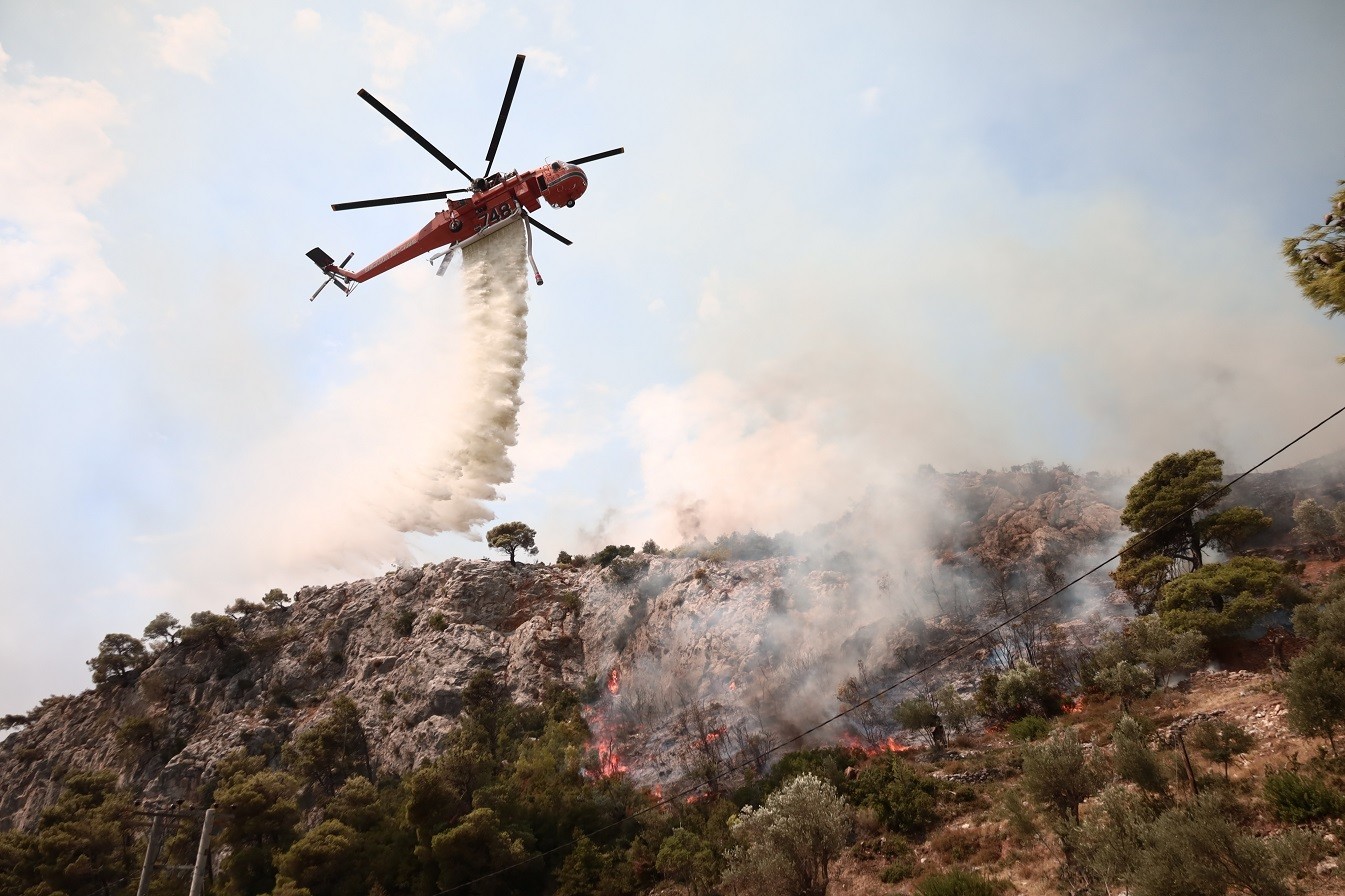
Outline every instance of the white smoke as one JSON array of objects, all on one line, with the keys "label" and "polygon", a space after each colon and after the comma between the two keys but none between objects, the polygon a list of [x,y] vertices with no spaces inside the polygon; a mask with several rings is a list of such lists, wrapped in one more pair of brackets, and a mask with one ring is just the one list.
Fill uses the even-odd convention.
[{"label": "white smoke", "polygon": [[517,444],[521,384],[526,353],[527,278],[524,224],[519,220],[463,249],[463,280],[466,317],[466,370],[472,378],[457,427],[459,443],[444,462],[428,469],[420,486],[426,500],[409,504],[396,513],[391,521],[399,531],[429,534],[451,531],[464,533],[495,516],[486,504],[499,498],[497,486],[510,482],[515,471],[507,451]]}]

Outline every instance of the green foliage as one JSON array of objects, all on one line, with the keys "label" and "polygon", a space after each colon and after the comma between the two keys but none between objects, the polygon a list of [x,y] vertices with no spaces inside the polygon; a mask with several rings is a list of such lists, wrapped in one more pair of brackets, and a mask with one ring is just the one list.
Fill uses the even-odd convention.
[{"label": "green foliage", "polygon": [[945,685],[936,692],[933,698],[934,705],[946,728],[955,732],[962,732],[967,729],[975,715],[975,700],[961,697],[951,684]]},{"label": "green foliage", "polygon": [[931,702],[922,698],[915,698],[899,703],[894,709],[892,715],[894,721],[904,729],[923,733],[933,746],[936,741],[932,731],[943,724],[941,718]]},{"label": "green foliage", "polygon": [[155,647],[176,645],[181,627],[178,619],[168,612],[160,612],[146,626],[143,631],[143,635],[146,640],[153,642]]},{"label": "green foliage", "polygon": [[591,556],[590,561],[605,569],[609,566],[619,557],[628,557],[634,555],[635,549],[629,545],[618,546],[609,544]]},{"label": "green foliage", "polygon": [[1048,735],[1051,728],[1050,722],[1039,716],[1029,715],[1009,724],[1006,731],[1013,740],[1021,742],[1029,742],[1038,740]]},{"label": "green foliage", "polygon": [[516,564],[516,555],[519,550],[535,556],[538,552],[535,542],[536,531],[520,521],[512,521],[495,526],[486,532],[486,540],[489,547],[507,554],[511,564]]},{"label": "green foliage", "polygon": [[1336,518],[1332,513],[1312,498],[1306,498],[1296,503],[1292,512],[1295,525],[1293,533],[1312,547],[1318,549],[1331,549],[1335,547],[1339,534]]},{"label": "green foliage", "polygon": [[230,615],[238,619],[247,619],[264,611],[267,608],[262,603],[256,602],[250,602],[243,598],[237,598],[230,606],[226,612]]},{"label": "green foliage", "polygon": [[1322,223],[1309,226],[1301,235],[1283,240],[1282,250],[1294,280],[1310,303],[1330,317],[1345,311],[1345,181],[1341,181],[1342,186],[1331,198],[1331,210]]},{"label": "green foliage", "polygon": [[1165,624],[1177,631],[1197,631],[1208,637],[1232,634],[1245,629],[1263,616],[1279,608],[1289,606],[1302,598],[1291,577],[1285,575],[1282,563],[1266,558],[1245,556],[1233,558],[1224,563],[1210,564],[1181,577],[1163,587],[1157,609]]},{"label": "green foliage", "polygon": [[1123,780],[1133,783],[1145,791],[1154,794],[1167,793],[1168,775],[1157,755],[1150,747],[1148,734],[1137,720],[1126,714],[1118,723],[1113,733],[1114,763],[1116,774]]},{"label": "green foliage", "polygon": [[262,604],[269,609],[280,609],[288,606],[292,599],[282,589],[276,588],[271,588],[262,598]]},{"label": "green foliage", "polygon": [[0,832],[0,892],[36,896],[58,896],[62,894],[115,894],[138,869],[136,850],[132,836],[133,805],[129,797],[116,786],[116,776],[109,772],[81,772],[66,777],[56,802],[42,813],[36,833],[13,831]]},{"label": "green foliage", "polygon": [[222,650],[235,646],[241,637],[241,629],[237,620],[229,616],[206,611],[191,614],[190,625],[180,631],[179,635],[182,645],[189,650],[193,650],[207,647]]},{"label": "green foliage", "polygon": [[539,862],[509,871],[503,870],[519,863],[535,854],[522,836],[512,834],[504,828],[497,813],[488,807],[471,811],[455,826],[433,837],[430,850],[439,870],[437,885],[444,889],[455,888],[493,872],[503,872],[467,888],[464,892],[475,894],[509,893],[516,888],[527,889],[527,883],[535,879],[544,866]]},{"label": "green foliage", "polygon": [[890,831],[907,835],[919,835],[930,829],[937,820],[936,806],[937,784],[933,778],[919,773],[907,762],[896,755],[884,754],[866,765],[848,790],[858,805],[875,811],[881,823]]},{"label": "green foliage", "polygon": [[679,827],[664,840],[657,853],[656,868],[665,879],[686,886],[694,896],[709,896],[719,876],[721,865],[711,846],[701,834]]},{"label": "green foliage", "polygon": [[1337,583],[1333,582],[1328,584],[1327,600],[1320,603],[1303,604],[1295,609],[1293,619],[1295,633],[1308,639],[1345,646],[1345,599],[1334,593]]},{"label": "green foliage", "polygon": [[746,807],[729,823],[736,846],[728,852],[722,883],[728,891],[749,896],[820,896],[827,891],[830,867],[844,845],[852,823],[852,814],[845,801],[831,785],[812,775],[805,774],[791,780],[770,796],[761,808]]},{"label": "green foliage", "polygon": [[1203,565],[1203,551],[1210,546],[1229,552],[1272,521],[1251,508],[1237,507],[1215,512],[1215,508],[1224,496],[1222,462],[1212,450],[1193,450],[1182,454],[1172,453],[1160,459],[1130,488],[1120,522],[1136,533],[1125,545],[1120,566],[1111,574],[1118,587],[1127,593],[1139,611],[1146,614],[1159,590],[1177,576],[1181,568],[1198,569]]},{"label": "green foliage", "polygon": [[1336,788],[1317,778],[1306,776],[1293,769],[1288,769],[1267,773],[1262,793],[1278,820],[1294,824],[1309,823],[1328,818],[1338,818],[1345,814],[1345,796]]},{"label": "green foliage", "polygon": [[1063,833],[1078,868],[1092,884],[1088,892],[1129,892],[1137,896],[1223,896],[1231,891],[1259,896],[1288,896],[1286,877],[1302,857],[1302,847],[1295,837],[1261,838],[1249,831],[1244,813],[1237,804],[1220,795],[1204,795],[1193,802],[1161,812],[1158,804],[1127,788],[1118,786],[1103,791],[1082,826]]},{"label": "green foliage", "polygon": [[440,612],[436,611],[429,614],[427,621],[427,625],[431,630],[443,632],[448,626],[448,622],[445,616]]},{"label": "green foliage", "polygon": [[1255,743],[1251,734],[1233,722],[1205,720],[1192,727],[1190,743],[1210,761],[1222,764],[1226,781],[1228,777],[1228,766],[1232,759],[1249,751]]},{"label": "green foliage", "polygon": [[1092,657],[1087,660],[1082,676],[1085,684],[1098,688],[1109,695],[1121,697],[1124,711],[1128,711],[1128,701],[1144,695],[1130,669],[1116,670],[1118,665],[1137,666],[1146,670],[1151,677],[1150,690],[1162,688],[1173,674],[1192,672],[1206,661],[1206,639],[1197,631],[1176,631],[1155,614],[1132,619],[1123,631],[1106,635]]},{"label": "green foliage", "polygon": [[641,546],[641,553],[649,555],[658,555],[662,553],[661,549],[653,539],[649,539]]},{"label": "green foliage", "polygon": [[1122,659],[1114,664],[1098,670],[1094,676],[1094,684],[1104,695],[1119,699],[1123,713],[1128,713],[1134,700],[1145,697],[1154,690],[1154,675],[1143,667]]},{"label": "green foliage", "polygon": [[1287,856],[1276,850],[1276,843],[1255,837],[1238,818],[1236,808],[1217,796],[1202,796],[1193,803],[1172,809],[1161,816],[1143,832],[1143,846],[1136,861],[1133,893],[1137,896],[1169,896],[1174,893],[1189,896],[1221,896],[1231,890],[1262,896],[1287,896],[1291,893],[1285,880],[1291,867]]},{"label": "green foliage", "polygon": [[274,859],[296,840],[301,816],[298,806],[299,781],[287,773],[267,768],[265,759],[238,752],[219,762],[213,800],[221,812],[217,819],[219,840],[231,851],[221,867],[222,891],[229,896],[242,896],[267,892],[274,883],[277,869]]},{"label": "green foliage", "polygon": [[1345,646],[1320,639],[1310,650],[1294,659],[1284,689],[1288,709],[1287,720],[1291,729],[1304,736],[1319,736],[1327,738],[1334,752],[1336,748],[1336,733],[1345,721]]},{"label": "green foliage", "polygon": [[1005,887],[1004,883],[988,879],[975,872],[959,869],[943,872],[937,872],[926,877],[917,884],[914,892],[920,896],[997,896]]},{"label": "green foliage", "polygon": [[416,617],[416,613],[409,609],[402,609],[394,619],[391,627],[394,635],[398,637],[409,637],[412,633]]},{"label": "green foliage", "polygon": [[555,562],[558,565],[571,565],[575,559],[566,551],[563,550],[558,552],[557,558]]},{"label": "green foliage", "polygon": [[1097,790],[1103,778],[1101,771],[1087,756],[1074,730],[1065,729],[1043,742],[1026,746],[1023,750],[1023,786],[1032,797],[1061,816],[1077,823],[1079,819],[1079,805]]},{"label": "green foliage", "polygon": [[330,796],[350,777],[357,774],[372,778],[367,740],[358,708],[350,698],[342,696],[333,700],[331,711],[327,716],[300,733],[285,747],[284,756],[287,767],[305,781],[311,781]]},{"label": "green foliage", "polygon": [[87,661],[95,684],[126,684],[134,681],[147,662],[147,653],[143,643],[129,634],[121,633],[112,633],[105,636],[100,642],[98,655]]},{"label": "green foliage", "polygon": [[1060,714],[1063,699],[1055,681],[1044,669],[1021,660],[1012,668],[1002,673],[988,672],[981,680],[976,697],[978,709],[986,716],[993,719],[1010,720],[1033,714],[1046,717]]}]

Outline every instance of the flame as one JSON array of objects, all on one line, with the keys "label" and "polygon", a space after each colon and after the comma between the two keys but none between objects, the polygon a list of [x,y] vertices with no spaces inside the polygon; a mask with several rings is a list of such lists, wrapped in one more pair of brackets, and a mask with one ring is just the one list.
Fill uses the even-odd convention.
[{"label": "flame", "polygon": [[728,685],[728,689],[731,691],[737,691],[737,686],[736,681],[731,680]]},{"label": "flame", "polygon": [[1065,704],[1062,708],[1064,713],[1069,714],[1074,714],[1081,713],[1085,706],[1083,694],[1079,694],[1072,703]]},{"label": "flame", "polygon": [[710,731],[703,737],[702,742],[703,744],[708,745],[720,739],[726,732],[727,728],[725,727],[721,727]]},{"label": "flame", "polygon": [[885,753],[903,753],[915,750],[913,746],[900,742],[893,736],[889,736],[885,739],[867,743],[862,740],[856,735],[848,733],[842,736],[842,742],[845,747],[864,753],[868,758]]},{"label": "flame", "polygon": [[608,740],[598,740],[597,749],[599,764],[599,774],[605,778],[625,773],[629,770],[618,754],[612,741]]},{"label": "flame", "polygon": [[615,695],[619,694],[620,687],[619,672],[618,668],[614,666],[610,671],[607,677],[606,687],[610,694]]},{"label": "flame", "polygon": [[661,785],[656,784],[651,787],[649,791],[650,796],[656,801],[663,801],[663,791]]}]

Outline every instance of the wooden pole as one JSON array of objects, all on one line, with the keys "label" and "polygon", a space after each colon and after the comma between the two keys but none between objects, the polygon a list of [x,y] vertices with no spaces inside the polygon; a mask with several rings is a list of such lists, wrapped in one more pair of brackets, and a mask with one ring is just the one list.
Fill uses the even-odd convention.
[{"label": "wooden pole", "polygon": [[215,811],[213,807],[206,809],[193,874],[190,891],[190,896],[202,896],[207,869],[209,853],[209,844]]},{"label": "wooden pole", "polygon": [[1182,752],[1185,766],[1190,784],[1192,789],[1193,795],[1198,797],[1199,794],[1197,780],[1184,741],[1182,729],[1178,728],[1176,732],[1178,741]]},{"label": "wooden pole", "polygon": [[136,896],[147,896],[152,869],[154,865],[163,842],[165,815],[155,813],[148,836],[148,842]]}]

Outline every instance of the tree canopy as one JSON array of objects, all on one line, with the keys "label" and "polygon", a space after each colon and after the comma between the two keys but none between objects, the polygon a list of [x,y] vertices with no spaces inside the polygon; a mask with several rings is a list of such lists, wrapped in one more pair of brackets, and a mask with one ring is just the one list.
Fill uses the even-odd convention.
[{"label": "tree canopy", "polygon": [[1271,524],[1269,517],[1252,508],[1240,506],[1214,510],[1225,497],[1222,460],[1211,450],[1197,449],[1182,453],[1172,453],[1158,460],[1130,489],[1120,521],[1135,533],[1126,543],[1119,567],[1111,576],[1141,612],[1151,611],[1160,589],[1183,571],[1201,569],[1207,547],[1229,551]]},{"label": "tree canopy", "polygon": [[1345,181],[1340,181],[1341,188],[1331,197],[1331,207],[1322,224],[1311,225],[1301,235],[1283,240],[1282,251],[1290,267],[1291,275],[1309,302],[1323,311],[1329,317],[1345,312]]},{"label": "tree canopy", "polygon": [[539,551],[535,543],[536,531],[521,521],[511,521],[491,528],[487,533],[487,543],[490,548],[506,553],[511,564],[516,564],[516,553],[521,550],[528,554],[536,555]]}]

